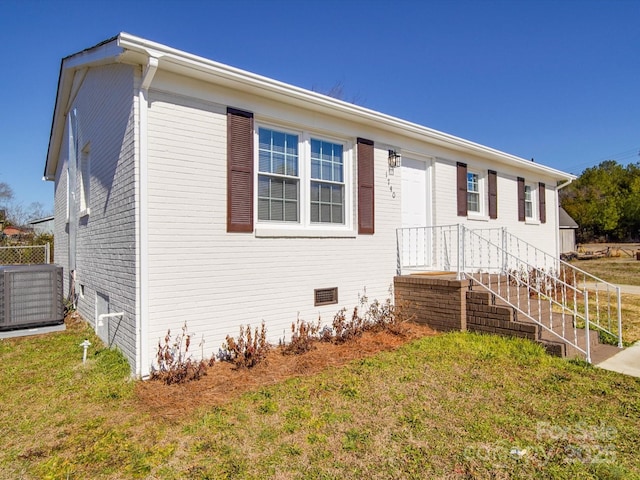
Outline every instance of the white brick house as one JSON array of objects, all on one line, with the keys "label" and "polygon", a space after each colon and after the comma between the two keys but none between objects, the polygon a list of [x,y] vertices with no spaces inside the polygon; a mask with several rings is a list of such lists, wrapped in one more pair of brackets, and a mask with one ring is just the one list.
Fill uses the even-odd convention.
[{"label": "white brick house", "polygon": [[[282,337],[298,315],[305,319],[330,321],[341,307],[354,307],[365,290],[369,298],[387,299],[397,267],[396,229],[403,226],[458,224],[504,227],[553,254],[558,255],[557,184],[572,180],[572,175],[412,123],[179,51],[123,32],[115,37],[62,60],[45,176],[55,182],[55,262],[65,267],[65,291],[78,294],[78,309],[106,341],[121,348],[138,376],[148,375],[158,339],[187,322],[189,329],[205,339],[205,356],[217,351],[226,335],[237,335],[239,325],[266,323],[272,341]],[[327,305],[318,304],[317,289],[337,289],[337,296]],[[389,149],[401,153],[402,167],[389,167]],[[112,316],[97,326],[98,314],[123,312],[123,317]]]}]

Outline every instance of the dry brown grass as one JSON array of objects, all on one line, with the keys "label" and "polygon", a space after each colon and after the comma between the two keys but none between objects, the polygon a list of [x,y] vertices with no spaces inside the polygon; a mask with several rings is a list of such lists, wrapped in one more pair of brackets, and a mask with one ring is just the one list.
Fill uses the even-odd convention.
[{"label": "dry brown grass", "polygon": [[[636,258],[622,255],[618,257],[607,257],[589,260],[575,260],[571,262],[575,266],[604,280],[615,284],[640,286],[640,262]],[[640,295],[622,294],[621,301],[622,305],[623,337],[624,342],[634,342],[640,340]],[[640,249],[640,244],[590,244],[582,246],[587,250],[594,251],[600,250],[608,246],[614,249],[622,249],[626,252],[634,252]]]},{"label": "dry brown grass", "polygon": [[613,256],[587,260],[575,260],[571,262],[575,266],[592,274],[606,281],[617,284],[636,285],[640,285],[640,261],[636,260],[635,252],[640,251],[640,244],[583,244],[580,248],[584,251],[596,252],[609,248],[610,252]]},{"label": "dry brown grass", "polygon": [[640,295],[622,294],[621,298],[622,308],[622,312],[623,340],[626,342],[635,342],[640,340]]}]

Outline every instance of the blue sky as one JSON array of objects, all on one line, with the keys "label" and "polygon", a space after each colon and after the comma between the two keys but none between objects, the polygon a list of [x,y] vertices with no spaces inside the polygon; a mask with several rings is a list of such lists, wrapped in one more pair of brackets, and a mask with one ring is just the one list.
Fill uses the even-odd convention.
[{"label": "blue sky", "polygon": [[305,88],[325,91],[341,81],[347,100],[389,114],[576,174],[609,158],[623,164],[640,161],[640,0],[514,0],[510,1],[482,0],[421,1],[417,0],[360,0],[124,1],[58,1],[0,0],[0,51],[4,64],[0,81],[0,181],[11,185],[19,203],[41,202],[50,211],[53,205],[53,183],[41,181],[47,149],[61,58],[91,46],[122,31]]}]

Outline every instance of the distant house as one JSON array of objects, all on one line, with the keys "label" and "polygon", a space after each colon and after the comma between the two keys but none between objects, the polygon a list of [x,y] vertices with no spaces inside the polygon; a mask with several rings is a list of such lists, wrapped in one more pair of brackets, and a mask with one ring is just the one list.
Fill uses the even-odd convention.
[{"label": "distant house", "polygon": [[[398,269],[398,229],[462,224],[470,229],[501,231],[505,229],[557,258],[557,191],[575,176],[473,142],[124,33],[62,60],[44,177],[55,182],[55,262],[65,267],[65,292],[77,294],[78,309],[105,341],[122,349],[136,374],[149,375],[158,339],[185,324],[204,341],[204,355],[216,352],[227,335],[237,335],[239,325],[266,323],[270,342],[284,337],[297,317],[330,323],[338,309],[354,307],[365,290],[368,298],[386,299]],[[382,76],[388,70],[381,62],[377,69]]]},{"label": "distant house", "polygon": [[54,234],[54,216],[49,216],[38,219],[32,220],[29,224],[33,230],[36,235],[47,234]]},{"label": "distant house", "polygon": [[576,230],[580,227],[571,216],[561,207],[559,207],[558,221],[559,223],[559,235],[560,253],[563,254],[577,251],[576,250]]},{"label": "distant house", "polygon": [[33,234],[33,230],[29,228],[19,227],[10,225],[3,228],[2,232],[5,237],[11,240],[21,240],[24,238]]}]

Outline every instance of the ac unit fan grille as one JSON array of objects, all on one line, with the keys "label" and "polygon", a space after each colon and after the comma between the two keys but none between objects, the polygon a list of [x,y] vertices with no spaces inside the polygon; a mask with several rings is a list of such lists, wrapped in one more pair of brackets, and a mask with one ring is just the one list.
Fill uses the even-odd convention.
[{"label": "ac unit fan grille", "polygon": [[8,330],[31,327],[61,324],[64,319],[64,312],[62,300],[63,291],[62,280],[62,267],[54,265],[29,265],[23,266],[0,267],[0,330]]}]

